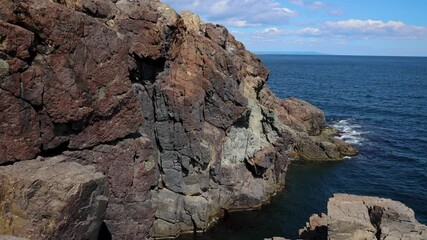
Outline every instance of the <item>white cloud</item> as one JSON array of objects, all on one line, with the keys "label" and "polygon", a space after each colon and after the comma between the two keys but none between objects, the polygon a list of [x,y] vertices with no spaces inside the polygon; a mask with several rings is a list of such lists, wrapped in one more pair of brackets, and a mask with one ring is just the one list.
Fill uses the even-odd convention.
[{"label": "white cloud", "polygon": [[332,37],[347,38],[347,37],[364,39],[375,38],[395,38],[414,39],[427,38],[427,27],[424,27],[408,25],[400,21],[388,21],[386,22],[378,20],[363,20],[349,19],[351,20],[328,22],[326,22],[319,24],[315,27],[310,27],[294,30],[286,30],[275,27],[269,27],[254,33],[256,35],[267,35],[271,37],[284,36],[318,37]]},{"label": "white cloud", "polygon": [[332,16],[340,16],[344,15],[344,14],[343,10],[339,9],[333,9],[329,11],[328,14]]},{"label": "white cloud", "polygon": [[278,29],[279,28],[273,27],[269,27],[271,28],[266,28],[261,32],[266,33],[271,33],[275,34],[280,33],[283,31]]},{"label": "white cloud", "polygon": [[294,17],[297,16],[297,12],[294,11],[289,9],[290,8],[273,8],[273,10],[280,14],[284,16],[290,17]]},{"label": "white cloud", "polygon": [[289,3],[299,6],[304,6],[304,1],[302,0],[288,0]]},{"label": "white cloud", "polygon": [[318,11],[322,10],[323,11],[327,11],[329,15],[335,16],[339,16],[343,15],[343,13],[342,9],[338,6],[337,5],[324,2],[320,1],[313,1],[295,0],[288,0],[289,3],[300,7],[306,7],[311,10]]},{"label": "white cloud", "polygon": [[322,34],[322,31],[320,29],[316,28],[303,28],[305,29],[301,29],[294,32],[296,35],[311,36],[317,36]]},{"label": "white cloud", "polygon": [[313,1],[295,0],[288,0],[288,2],[294,5],[296,5],[302,7],[307,7],[311,9],[319,9],[324,8],[329,6],[330,5],[326,3],[321,1]]},{"label": "white cloud", "polygon": [[408,25],[400,21],[388,21],[386,22],[378,20],[364,20],[350,19],[345,21],[325,22],[323,25],[323,29],[327,30],[330,34],[337,35],[352,36],[375,37],[383,37],[406,38],[417,38],[422,36],[426,36],[427,32],[427,28],[418,26]]},{"label": "white cloud", "polygon": [[324,8],[328,6],[329,5],[325,3],[320,1],[313,1],[315,2],[311,2],[307,4],[306,4],[309,8],[314,9],[320,9]]},{"label": "white cloud", "polygon": [[257,27],[261,25],[262,24],[253,23],[249,23],[245,20],[231,20],[227,22],[227,25],[235,27]]},{"label": "white cloud", "polygon": [[212,22],[235,27],[252,27],[273,25],[277,25],[285,23],[289,21],[289,19],[298,16],[297,12],[291,9],[283,7],[278,0],[198,0],[164,0],[162,1],[170,5],[179,12],[183,10],[189,10],[196,13],[201,16],[202,19],[208,22]]},{"label": "white cloud", "polygon": [[[228,4],[229,0],[222,0],[217,2],[212,5],[211,10],[214,14],[219,14],[223,13],[227,10],[228,6]],[[199,1],[194,1],[197,2]]]}]

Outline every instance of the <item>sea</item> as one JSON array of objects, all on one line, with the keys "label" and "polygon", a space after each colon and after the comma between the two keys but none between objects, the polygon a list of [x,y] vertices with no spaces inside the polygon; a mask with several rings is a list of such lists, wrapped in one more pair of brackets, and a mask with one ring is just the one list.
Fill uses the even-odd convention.
[{"label": "sea", "polygon": [[427,58],[415,57],[332,56],[324,55],[309,56],[305,55],[258,55],[262,61],[271,72],[267,83],[272,91],[280,98],[295,97],[306,100],[323,110],[328,124],[338,129],[341,134],[340,138],[357,147],[360,151],[360,155],[336,162],[305,162],[293,161],[287,172],[285,189],[272,198],[271,202],[258,210],[228,214],[206,233],[193,236],[188,239],[219,240],[261,240],[268,237],[279,236],[294,239],[298,238],[298,229],[302,228],[312,214],[326,212],[328,198],[335,193],[344,193],[377,196],[400,201],[415,211],[417,220],[427,225]]}]

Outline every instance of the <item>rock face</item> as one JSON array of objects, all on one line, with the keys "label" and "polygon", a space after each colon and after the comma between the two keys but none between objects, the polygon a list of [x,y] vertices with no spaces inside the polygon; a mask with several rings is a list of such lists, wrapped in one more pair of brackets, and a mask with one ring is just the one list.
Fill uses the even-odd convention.
[{"label": "rock face", "polygon": [[303,239],[329,239],[333,240],[364,239],[372,240],[379,239],[385,240],[400,239],[409,239],[418,240],[427,239],[427,226],[420,224],[415,218],[414,211],[401,203],[393,200],[375,197],[360,196],[344,194],[335,194],[334,197],[330,198],[328,204],[328,215],[321,214],[323,216],[314,215],[310,217],[310,221],[305,228],[300,231],[300,237]]},{"label": "rock face", "polygon": [[110,200],[105,218],[106,227],[114,239],[138,239],[175,236],[182,232],[205,230],[213,220],[227,211],[255,208],[266,202],[284,183],[284,177],[290,158],[310,160],[336,160],[356,153],[355,149],[334,137],[336,133],[326,127],[323,112],[306,102],[295,98],[280,100],[266,86],[268,71],[256,56],[250,53],[222,26],[204,23],[195,15],[185,11],[181,16],[160,1],[96,0],[0,0],[0,97],[0,164],[8,164],[41,156],[65,155],[67,161],[93,165],[108,178]]},{"label": "rock face", "polygon": [[[0,233],[32,239],[96,239],[106,210],[108,199],[105,195],[107,190],[107,183],[106,178],[101,172],[96,172],[94,167],[81,165],[76,163],[66,162],[66,157],[58,156],[58,157],[28,161],[23,161],[10,166],[0,167]],[[5,239],[15,239],[3,237]]]}]

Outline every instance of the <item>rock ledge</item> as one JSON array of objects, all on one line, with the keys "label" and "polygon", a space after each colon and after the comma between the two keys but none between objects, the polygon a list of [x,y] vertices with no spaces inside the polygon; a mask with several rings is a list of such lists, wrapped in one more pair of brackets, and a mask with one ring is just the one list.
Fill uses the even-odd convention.
[{"label": "rock ledge", "polygon": [[375,197],[351,195],[347,194],[335,194],[328,202],[328,215],[312,215],[307,223],[305,228],[300,230],[300,238],[307,240],[321,239],[338,240],[355,240],[359,239],[374,240],[378,239],[385,240],[396,240],[400,239],[411,240],[420,240],[427,239],[427,226],[419,223],[415,218],[414,211],[398,201]]}]

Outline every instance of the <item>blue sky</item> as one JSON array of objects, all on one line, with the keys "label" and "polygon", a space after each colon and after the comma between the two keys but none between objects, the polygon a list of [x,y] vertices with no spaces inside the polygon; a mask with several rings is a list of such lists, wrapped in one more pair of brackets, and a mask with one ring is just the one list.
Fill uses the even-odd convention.
[{"label": "blue sky", "polygon": [[320,1],[314,0],[162,0],[179,12],[183,10],[189,10],[197,14],[206,22],[212,22],[226,26],[238,40],[244,43],[247,49],[257,52],[264,51],[299,51],[303,52],[310,51],[331,54],[356,55],[411,56],[427,56],[427,0],[324,0]]}]

